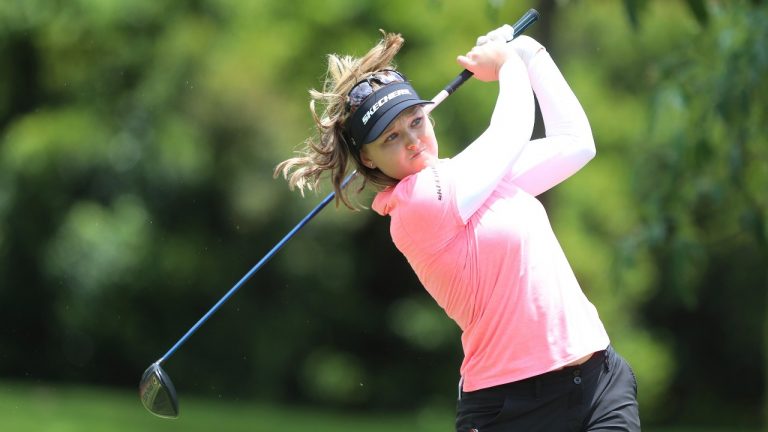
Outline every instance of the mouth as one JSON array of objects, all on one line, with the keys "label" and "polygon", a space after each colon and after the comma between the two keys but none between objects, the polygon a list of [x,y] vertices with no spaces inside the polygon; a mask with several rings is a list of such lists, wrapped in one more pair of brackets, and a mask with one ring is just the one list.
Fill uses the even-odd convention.
[{"label": "mouth", "polygon": [[426,150],[422,148],[418,150],[414,152],[414,153],[410,158],[410,159],[414,159],[418,157],[420,155]]}]

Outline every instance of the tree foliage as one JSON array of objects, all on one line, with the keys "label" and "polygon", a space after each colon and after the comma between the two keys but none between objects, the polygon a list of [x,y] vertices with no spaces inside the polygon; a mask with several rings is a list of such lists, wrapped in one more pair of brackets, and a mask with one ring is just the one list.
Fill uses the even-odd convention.
[{"label": "tree foliage", "polygon": [[[766,230],[768,159],[766,152],[766,6],[761,2],[640,1],[486,2],[413,1],[363,2],[348,0],[290,2],[217,0],[53,1],[31,0],[0,3],[0,317],[0,377],[134,386],[147,364],[156,359],[321,199],[300,197],[271,175],[274,164],[288,157],[311,131],[307,90],[320,85],[328,52],[362,54],[379,38],[379,28],[402,33],[407,42],[397,61],[425,98],[436,93],[460,71],[454,57],[470,48],[476,37],[536,6],[546,15],[528,33],[544,41],[589,115],[599,155],[588,167],[544,197],[555,229],[589,298],[595,303],[616,347],[632,364],[638,376],[644,419],[652,422],[693,421],[727,409],[730,414],[710,420],[755,425],[765,380],[743,381],[735,372],[765,377],[768,340],[765,321],[768,256]],[[458,329],[430,299],[390,240],[386,220],[369,213],[328,208],[315,218],[172,358],[167,367],[182,392],[365,408],[452,407],[461,354]],[[433,112],[444,157],[471,141],[487,124],[497,89],[492,85],[471,81]]]},{"label": "tree foliage", "polygon": [[[691,48],[669,58],[660,70],[651,95],[649,128],[633,152],[637,162],[634,169],[633,189],[644,205],[640,207],[642,223],[630,238],[631,243],[647,250],[653,258],[657,274],[653,296],[644,308],[644,315],[653,328],[673,326],[678,339],[674,351],[680,362],[673,385],[674,393],[694,401],[691,405],[701,407],[717,404],[708,391],[713,381],[736,405],[751,404],[763,395],[764,381],[757,379],[745,383],[739,379],[745,375],[764,376],[765,362],[760,360],[759,347],[765,347],[766,293],[768,289],[768,239],[766,232],[768,201],[765,186],[768,182],[768,141],[766,104],[768,65],[768,50],[764,42],[768,36],[765,25],[768,14],[765,8],[738,2],[728,5],[715,4],[709,11],[708,27]],[[704,385],[695,379],[713,364],[732,364],[727,372],[718,375]],[[679,415],[705,419],[704,410],[691,413],[691,407],[670,400],[667,407]],[[757,355],[731,357],[731,353],[746,347]],[[700,359],[702,352],[708,352],[704,361]]]}]

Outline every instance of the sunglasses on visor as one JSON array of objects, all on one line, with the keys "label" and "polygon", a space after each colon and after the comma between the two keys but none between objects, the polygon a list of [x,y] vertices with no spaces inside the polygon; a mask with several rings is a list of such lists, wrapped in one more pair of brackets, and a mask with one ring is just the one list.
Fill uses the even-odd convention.
[{"label": "sunglasses on visor", "polygon": [[407,78],[399,72],[391,69],[386,69],[372,74],[366,78],[357,82],[347,95],[346,107],[348,112],[360,106],[366,98],[370,96],[374,91],[372,81],[382,86],[395,82],[406,82]]}]

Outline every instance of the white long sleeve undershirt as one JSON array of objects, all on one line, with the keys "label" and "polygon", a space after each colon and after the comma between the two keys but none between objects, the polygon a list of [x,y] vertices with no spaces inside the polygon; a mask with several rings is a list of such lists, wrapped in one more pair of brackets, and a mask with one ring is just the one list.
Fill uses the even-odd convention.
[{"label": "white long sleeve undershirt", "polygon": [[[466,223],[485,201],[505,176],[527,193],[536,196],[548,190],[574,174],[595,156],[596,152],[589,122],[581,105],[548,53],[542,48],[530,60],[527,68],[519,56],[511,55],[501,68],[499,74],[499,93],[490,124],[484,133],[450,161],[452,169],[461,180],[456,185],[457,206],[462,220]],[[534,108],[533,91],[538,99],[546,131],[546,138],[530,141],[534,120]]]}]

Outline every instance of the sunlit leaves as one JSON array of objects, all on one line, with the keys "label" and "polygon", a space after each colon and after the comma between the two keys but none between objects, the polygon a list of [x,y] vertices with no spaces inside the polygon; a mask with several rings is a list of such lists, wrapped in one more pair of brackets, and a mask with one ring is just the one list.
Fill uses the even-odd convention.
[{"label": "sunlit leaves", "polygon": [[424,350],[434,350],[444,346],[449,346],[459,335],[458,326],[446,317],[443,311],[436,308],[426,296],[411,296],[399,300],[390,307],[389,318],[389,324],[392,330],[410,344]]},{"label": "sunlit leaves", "polygon": [[14,173],[25,173],[29,175],[41,175],[48,171],[53,175],[68,176],[97,165],[107,164],[114,149],[111,145],[110,136],[102,118],[87,107],[75,105],[59,109],[42,110],[28,115],[11,125],[5,132],[0,149],[0,165]]},{"label": "sunlit leaves", "polygon": [[300,381],[306,391],[319,401],[346,404],[363,401],[368,393],[368,389],[365,385],[366,378],[361,360],[350,354],[325,348],[317,348],[304,361]]},{"label": "sunlit leaves", "polygon": [[144,262],[145,252],[153,234],[152,222],[140,200],[133,196],[122,196],[108,207],[92,202],[81,202],[74,206],[67,216],[51,243],[46,260],[48,268],[55,277],[61,279],[61,287],[69,293],[63,297],[82,314],[90,314],[88,306],[95,306],[99,296],[119,286],[124,286],[140,269]]}]

